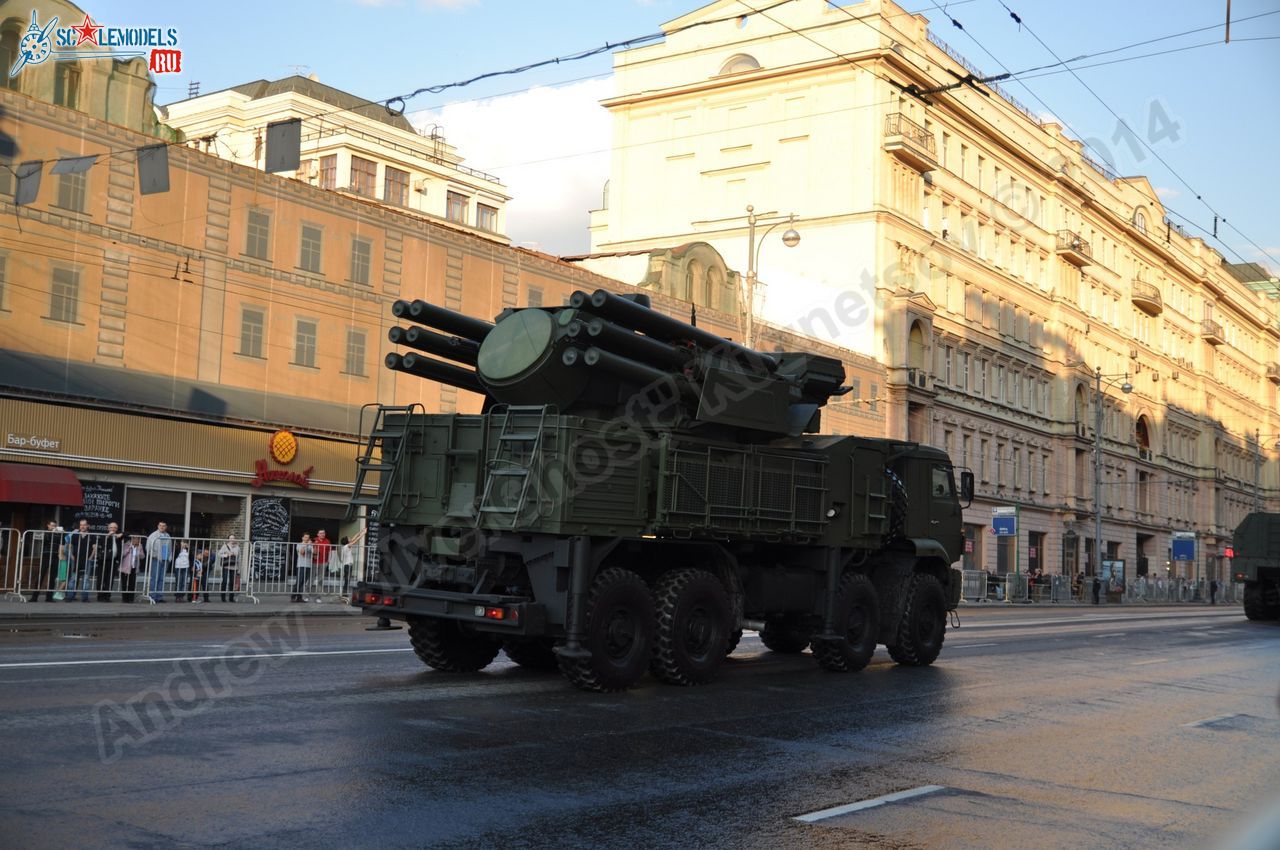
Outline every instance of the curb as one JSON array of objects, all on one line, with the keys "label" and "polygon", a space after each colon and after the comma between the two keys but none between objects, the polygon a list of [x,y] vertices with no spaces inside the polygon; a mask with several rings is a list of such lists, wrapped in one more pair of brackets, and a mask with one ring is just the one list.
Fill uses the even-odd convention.
[{"label": "curb", "polygon": [[362,617],[363,613],[358,609],[343,605],[332,604],[323,606],[302,604],[276,605],[220,605],[194,606],[194,610],[189,610],[182,604],[143,605],[138,603],[92,603],[75,605],[37,602],[0,604],[0,623],[13,621],[124,620],[178,619],[183,620],[261,618],[296,613],[311,617]]}]

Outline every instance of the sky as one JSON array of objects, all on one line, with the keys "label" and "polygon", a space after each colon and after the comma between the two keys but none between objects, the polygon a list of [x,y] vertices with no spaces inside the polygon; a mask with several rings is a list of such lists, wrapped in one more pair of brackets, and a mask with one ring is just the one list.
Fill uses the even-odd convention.
[{"label": "sky", "polygon": [[[1205,236],[1230,261],[1262,262],[1280,274],[1280,217],[1274,213],[1280,183],[1274,157],[1280,135],[1280,0],[1232,0],[1231,44],[1222,44],[1226,0],[1077,0],[1071,4],[1029,0],[959,0],[937,6],[930,0],[898,0],[906,9],[924,13],[935,33],[986,74],[1019,71],[1055,61],[1049,50],[1066,59],[1203,27],[1211,29],[1079,62],[1080,66],[1169,50],[1163,55],[1079,69],[1076,76],[1060,72],[1002,84],[1033,113],[1059,121],[1120,175],[1147,175],[1178,220],[1211,232],[1216,211],[1221,241]],[[700,7],[697,0],[340,0],[321,2],[170,4],[105,1],[83,4],[96,22],[114,26],[171,26],[179,28],[184,72],[158,77],[157,103],[183,99],[193,81],[206,93],[255,79],[314,73],[324,83],[376,101],[659,32],[661,24]],[[514,197],[507,210],[511,241],[561,256],[588,250],[588,210],[598,207],[608,172],[610,118],[597,101],[610,94],[612,58],[606,53],[409,98],[405,109],[417,126],[437,124],[470,166],[500,176]],[[766,0],[739,0],[744,12]]]}]

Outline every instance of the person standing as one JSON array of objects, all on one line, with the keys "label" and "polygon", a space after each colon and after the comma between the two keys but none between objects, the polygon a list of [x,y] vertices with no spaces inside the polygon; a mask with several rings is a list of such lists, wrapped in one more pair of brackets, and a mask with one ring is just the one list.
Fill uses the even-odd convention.
[{"label": "person standing", "polygon": [[145,569],[145,551],[143,547],[141,535],[135,534],[123,547],[123,551],[119,561],[118,571],[120,576],[120,584],[122,601],[126,603],[134,602],[138,574]]},{"label": "person standing", "polygon": [[66,598],[68,602],[74,601],[78,588],[83,602],[90,602],[89,588],[94,570],[92,563],[97,554],[96,542],[89,529],[88,520],[81,518],[76,530],[68,534],[65,542],[68,573],[67,579],[69,592]]},{"label": "person standing", "polygon": [[56,582],[63,535],[57,531],[57,524],[51,520],[46,525],[46,530],[36,536],[40,545],[36,563],[36,574],[33,578],[31,594],[29,598],[31,602],[36,602],[41,592],[45,592],[45,601],[52,602]]},{"label": "person standing", "polygon": [[342,593],[345,598],[349,593],[349,586],[353,564],[353,553],[349,538],[344,536],[340,539],[339,560],[342,577]]},{"label": "person standing", "polygon": [[304,533],[299,544],[296,545],[296,576],[291,602],[307,602],[303,594],[309,582],[314,555],[314,547],[309,533]]},{"label": "person standing", "polygon": [[1215,578],[1210,581],[1209,585],[1210,605],[1216,605],[1216,597],[1218,589],[1218,583]]},{"label": "person standing", "polygon": [[221,571],[221,602],[236,602],[234,579],[239,565],[240,548],[235,535],[229,535],[228,539],[220,548],[217,556]]},{"label": "person standing", "polygon": [[99,548],[97,560],[97,598],[99,602],[110,602],[115,578],[119,568],[125,545],[124,535],[120,533],[118,523],[110,522],[106,533],[99,542]]},{"label": "person standing", "polygon": [[191,558],[188,541],[180,541],[174,563],[174,572],[175,578],[174,589],[175,603],[188,602],[189,579],[191,563]]},{"label": "person standing", "polygon": [[155,530],[148,536],[146,550],[150,572],[149,597],[155,603],[164,602],[164,586],[169,564],[172,558],[172,539],[167,530],[167,522],[159,521]]},{"label": "person standing", "polygon": [[324,588],[324,584],[328,577],[330,562],[334,553],[334,547],[325,530],[321,528],[317,532],[313,545],[316,580],[318,587],[315,601],[319,603]]}]

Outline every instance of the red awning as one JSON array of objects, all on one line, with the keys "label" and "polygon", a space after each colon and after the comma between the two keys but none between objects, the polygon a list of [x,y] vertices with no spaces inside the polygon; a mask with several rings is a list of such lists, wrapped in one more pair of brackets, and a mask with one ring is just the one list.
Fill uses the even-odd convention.
[{"label": "red awning", "polygon": [[0,502],[14,502],[47,505],[79,507],[83,505],[83,493],[81,485],[72,470],[60,467],[5,463],[0,463]]}]

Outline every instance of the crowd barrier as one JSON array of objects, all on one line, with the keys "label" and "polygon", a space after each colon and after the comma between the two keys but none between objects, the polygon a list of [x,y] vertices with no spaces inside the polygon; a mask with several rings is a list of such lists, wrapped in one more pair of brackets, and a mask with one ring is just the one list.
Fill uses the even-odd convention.
[{"label": "crowd barrier", "polygon": [[227,538],[135,538],[130,536],[58,531],[26,531],[19,535],[11,529],[0,529],[0,542],[4,547],[0,563],[10,567],[4,583],[5,599],[31,601],[41,598],[51,601],[198,602],[244,601],[255,602],[278,596],[317,602],[346,600],[355,584],[363,579],[366,565],[376,565],[376,558],[362,546],[318,543],[243,541]]},{"label": "crowd barrier", "polygon": [[[1142,577],[1125,586],[1104,582],[1099,583],[1095,602],[1093,580],[1087,576],[1077,583],[1067,576],[1049,576],[1031,577],[1024,574],[993,575],[984,571],[968,570],[962,573],[962,599],[968,603],[1067,603],[1104,605],[1110,603],[1178,603],[1209,604],[1211,595],[1209,579],[1170,579]],[[1219,604],[1237,604],[1243,599],[1243,584],[1219,583],[1214,601]]]}]

